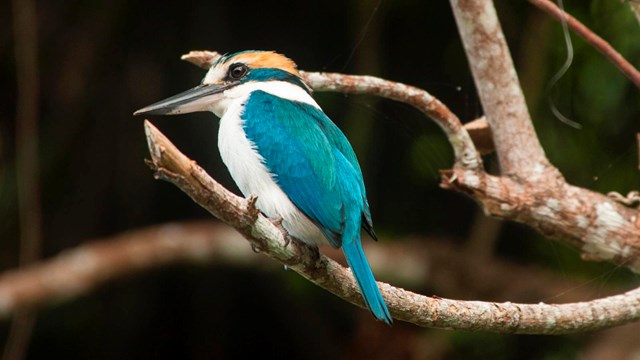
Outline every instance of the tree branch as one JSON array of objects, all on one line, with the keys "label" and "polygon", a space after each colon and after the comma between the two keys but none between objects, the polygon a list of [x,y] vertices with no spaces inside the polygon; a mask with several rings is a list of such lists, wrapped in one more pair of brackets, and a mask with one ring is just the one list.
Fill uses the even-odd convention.
[{"label": "tree branch", "polygon": [[627,207],[602,194],[570,185],[559,178],[537,183],[533,186],[526,183],[521,183],[505,177],[493,176],[485,173],[455,170],[441,170],[442,179],[441,184],[443,188],[455,190],[468,194],[482,204],[486,214],[526,224],[538,230],[546,236],[568,242],[582,249],[584,260],[607,260],[628,267],[633,271],[640,273],[640,232],[637,211]]},{"label": "tree branch", "polygon": [[[480,330],[504,333],[523,333],[558,334],[592,330],[628,322],[640,318],[640,288],[627,293],[583,303],[556,305],[499,303],[472,301],[459,301],[425,296],[417,294],[379,282],[378,284],[394,318],[410,322],[420,326],[470,330]],[[350,271],[329,258],[317,253],[314,249],[296,241],[286,246],[284,235],[270,220],[255,211],[254,199],[248,200],[235,196],[207,175],[197,164],[180,153],[174,145],[149,122],[145,120],[145,129],[152,158],[150,164],[156,172],[156,177],[172,182],[208,211],[241,232],[253,246],[301,275],[317,285],[356,305],[363,307],[362,300]]]},{"label": "tree branch", "polygon": [[[602,54],[622,72],[622,74],[635,84],[635,86],[640,88],[640,72],[606,41],[592,31],[578,20],[561,9],[552,2],[548,0],[529,0],[529,2],[559,21],[565,21],[569,28],[573,30],[578,35]],[[630,2],[633,11],[638,5]]]},{"label": "tree branch", "polygon": [[508,176],[525,179],[531,183],[549,176],[557,176],[557,171],[548,161],[536,136],[526,104],[492,0],[451,0],[451,4],[484,111],[491,130],[502,173]]}]

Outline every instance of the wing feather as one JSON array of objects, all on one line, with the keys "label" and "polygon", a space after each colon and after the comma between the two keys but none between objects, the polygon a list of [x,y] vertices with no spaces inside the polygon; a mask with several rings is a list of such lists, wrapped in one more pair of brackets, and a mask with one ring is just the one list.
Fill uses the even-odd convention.
[{"label": "wing feather", "polygon": [[297,104],[262,91],[256,91],[251,94],[242,115],[244,122],[244,129],[248,137],[257,147],[274,179],[297,207],[317,225],[333,246],[337,247],[341,246],[341,235],[344,224],[343,202],[341,188],[338,179],[336,159],[333,151],[334,147],[324,133],[313,115],[301,108]]}]

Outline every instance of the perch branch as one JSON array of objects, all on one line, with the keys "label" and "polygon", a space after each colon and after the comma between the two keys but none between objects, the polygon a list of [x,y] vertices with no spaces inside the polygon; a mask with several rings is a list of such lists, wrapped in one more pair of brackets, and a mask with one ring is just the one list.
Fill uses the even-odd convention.
[{"label": "perch branch", "polygon": [[[548,0],[529,0],[529,2],[559,21],[565,21],[569,28],[573,30],[578,35],[602,54],[619,69],[622,74],[640,88],[640,72],[605,40],[596,34],[578,20],[561,9],[554,3]],[[639,6],[630,2],[630,6],[635,6]]]},{"label": "perch branch", "polygon": [[[557,334],[592,330],[633,321],[640,318],[640,288],[626,293],[587,302],[557,305],[539,304],[522,304],[451,300],[420,295],[379,282],[378,284],[394,318],[427,327],[490,331],[502,333],[524,333]],[[145,120],[145,129],[152,159],[150,163],[158,178],[172,182],[213,215],[237,229],[253,246],[301,275],[317,285],[356,305],[363,307],[362,300],[350,271],[329,258],[298,242],[293,242],[286,247],[284,235],[271,221],[256,211],[252,201],[235,196],[211,178],[194,162],[185,157],[172,143],[149,122]]]}]

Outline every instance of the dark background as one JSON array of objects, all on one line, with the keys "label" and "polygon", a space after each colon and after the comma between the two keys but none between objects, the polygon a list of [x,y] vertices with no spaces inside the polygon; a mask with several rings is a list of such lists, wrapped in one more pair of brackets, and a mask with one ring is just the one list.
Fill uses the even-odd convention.
[{"label": "dark background", "polygon": [[[276,50],[294,59],[301,69],[374,75],[424,88],[448,105],[465,122],[483,115],[448,2],[351,0],[309,3],[292,1],[92,1],[37,1],[40,98],[39,133],[44,255],[50,257],[95,238],[103,238],[131,229],[173,221],[212,218],[173,185],[156,181],[142,160],[148,157],[141,119],[132,117],[132,111],[197,85],[205,72],[179,59],[180,54],[201,49],[231,52],[247,49]],[[28,357],[33,359],[55,356],[70,359],[198,358],[241,358],[249,355],[284,358],[424,358],[576,358],[600,333],[557,337],[511,336],[422,329],[398,322],[391,329],[370,319],[368,313],[342,301],[274,264],[272,271],[228,266],[175,266],[118,281],[73,302],[46,308],[39,315]],[[524,1],[497,1],[497,8],[541,142],[548,156],[571,183],[603,192],[625,192],[638,188],[636,132],[640,131],[640,98],[638,90],[605,59],[580,39],[573,37],[576,54],[572,66],[549,95],[564,114],[584,126],[580,131],[564,124],[551,114],[545,87],[567,56],[560,26]],[[438,170],[451,166],[452,154],[445,137],[433,123],[408,106],[367,97],[324,93],[315,95],[326,112],[351,139],[363,169],[376,228],[383,242],[400,242],[408,236],[430,238],[464,247],[482,214],[470,198],[438,188]],[[16,71],[10,1],[0,4],[0,270],[17,267],[19,236],[15,167]],[[539,267],[598,289],[638,284],[638,279],[623,268],[581,261],[578,250],[549,240],[523,226],[501,223],[490,253],[523,266]],[[216,144],[218,120],[210,113],[151,119],[184,152],[230,189],[237,191],[219,157]],[[568,6],[568,10],[609,41],[633,64],[640,65],[640,27],[624,2],[597,0]],[[436,283],[414,290],[433,295]],[[9,322],[1,322],[0,339],[5,339]],[[488,155],[486,165],[495,170],[498,162]],[[476,300],[510,300],[484,296]]]}]

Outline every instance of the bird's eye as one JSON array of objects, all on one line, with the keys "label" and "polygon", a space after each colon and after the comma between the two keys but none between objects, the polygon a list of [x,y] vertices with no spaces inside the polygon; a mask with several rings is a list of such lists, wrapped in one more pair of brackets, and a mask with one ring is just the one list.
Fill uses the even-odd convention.
[{"label": "bird's eye", "polygon": [[248,67],[246,65],[238,63],[239,64],[232,64],[229,70],[228,75],[231,79],[237,80],[245,76],[248,71]]}]

